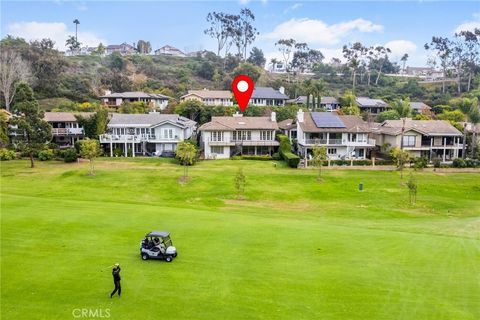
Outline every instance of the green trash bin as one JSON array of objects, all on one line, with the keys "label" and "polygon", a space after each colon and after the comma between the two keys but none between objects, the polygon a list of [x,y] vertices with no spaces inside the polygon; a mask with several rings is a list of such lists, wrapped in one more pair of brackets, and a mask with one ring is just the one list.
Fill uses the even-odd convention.
[{"label": "green trash bin", "polygon": [[361,193],[363,190],[363,186],[364,188],[363,183],[359,183],[358,188],[358,189]]}]

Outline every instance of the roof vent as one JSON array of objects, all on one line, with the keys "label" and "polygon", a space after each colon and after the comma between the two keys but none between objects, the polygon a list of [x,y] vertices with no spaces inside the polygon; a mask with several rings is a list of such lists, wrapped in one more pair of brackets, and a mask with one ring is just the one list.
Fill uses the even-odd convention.
[{"label": "roof vent", "polygon": [[245,122],[241,121],[237,123],[240,125],[245,125]]},{"label": "roof vent", "polygon": [[243,114],[240,114],[237,112],[231,116],[236,117],[243,117]]}]

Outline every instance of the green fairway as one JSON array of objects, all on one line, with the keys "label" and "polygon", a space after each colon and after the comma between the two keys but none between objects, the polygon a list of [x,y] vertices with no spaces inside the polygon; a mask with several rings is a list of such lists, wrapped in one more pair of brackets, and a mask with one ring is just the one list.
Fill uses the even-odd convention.
[{"label": "green fairway", "polygon": [[[291,169],[269,161],[204,161],[190,168],[191,181],[185,186],[177,182],[184,170],[170,159],[129,159],[97,161],[97,176],[87,176],[88,163],[39,162],[37,168],[30,169],[28,161],[1,162],[1,319],[74,319],[75,309],[106,310],[112,319],[480,319],[480,175],[475,173],[448,174],[416,172],[418,186],[417,205],[411,206],[408,200],[408,191],[397,172],[381,171],[327,170],[322,171],[323,183],[316,182],[316,171]],[[140,260],[139,245],[145,233],[152,230],[169,230],[179,255],[172,263]],[[113,285],[111,272],[100,270],[118,261],[122,268],[122,297],[109,298]],[[234,178],[238,167],[242,167],[247,180],[244,200],[236,200]],[[364,192],[358,192],[358,183],[364,183]]]}]

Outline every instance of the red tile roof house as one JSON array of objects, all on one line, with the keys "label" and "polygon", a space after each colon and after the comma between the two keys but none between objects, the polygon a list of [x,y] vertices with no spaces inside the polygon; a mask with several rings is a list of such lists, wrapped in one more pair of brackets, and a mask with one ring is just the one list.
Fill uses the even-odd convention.
[{"label": "red tile roof house", "polygon": [[273,154],[275,148],[279,146],[279,142],[275,140],[275,132],[278,128],[275,111],[268,117],[243,117],[240,113],[230,117],[212,117],[211,122],[206,123],[199,128],[201,135],[201,146],[204,151],[204,155],[205,159],[226,159],[236,155],[269,155]]}]

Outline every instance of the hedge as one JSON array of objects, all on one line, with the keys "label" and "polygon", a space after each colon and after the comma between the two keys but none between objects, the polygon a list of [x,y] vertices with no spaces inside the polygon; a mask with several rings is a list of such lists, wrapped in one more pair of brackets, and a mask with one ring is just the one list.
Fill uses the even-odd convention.
[{"label": "hedge", "polygon": [[47,150],[43,150],[38,153],[38,157],[40,161],[44,161],[51,160],[54,158],[54,154],[53,150],[49,149],[45,149]]},{"label": "hedge", "polygon": [[5,161],[12,160],[16,158],[16,153],[15,151],[4,148],[0,149],[0,159],[1,161]]},{"label": "hedge", "polygon": [[267,155],[241,155],[239,156],[234,156],[230,158],[233,160],[255,160],[268,161],[273,159],[271,156]]},{"label": "hedge", "polygon": [[283,158],[289,166],[293,168],[297,168],[301,158],[291,152],[282,152],[281,150],[281,154]]}]

